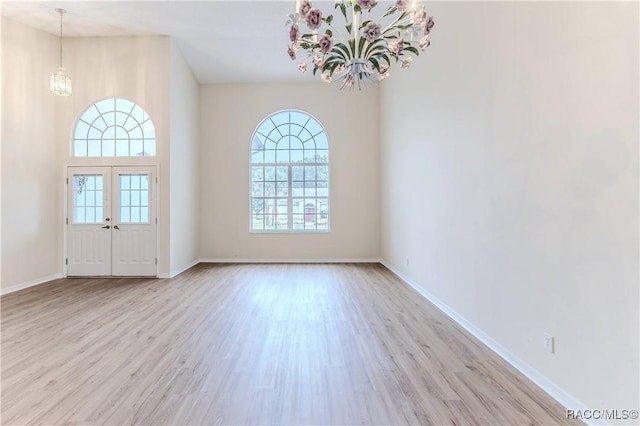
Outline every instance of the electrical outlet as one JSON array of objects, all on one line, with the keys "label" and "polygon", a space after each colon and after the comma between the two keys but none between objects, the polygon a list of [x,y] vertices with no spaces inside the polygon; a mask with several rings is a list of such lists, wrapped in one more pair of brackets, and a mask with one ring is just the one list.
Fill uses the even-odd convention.
[{"label": "electrical outlet", "polygon": [[543,343],[545,350],[551,353],[554,353],[555,348],[554,347],[554,337],[550,334],[548,333],[544,333],[544,339]]}]

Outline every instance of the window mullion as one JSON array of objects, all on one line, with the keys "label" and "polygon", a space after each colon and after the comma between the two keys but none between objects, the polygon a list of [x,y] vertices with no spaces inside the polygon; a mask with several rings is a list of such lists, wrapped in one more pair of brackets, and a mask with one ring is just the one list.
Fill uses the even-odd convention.
[{"label": "window mullion", "polygon": [[293,230],[293,212],[292,189],[292,166],[290,163],[288,166],[288,192],[287,190],[288,197],[287,201],[288,223],[288,230]]}]

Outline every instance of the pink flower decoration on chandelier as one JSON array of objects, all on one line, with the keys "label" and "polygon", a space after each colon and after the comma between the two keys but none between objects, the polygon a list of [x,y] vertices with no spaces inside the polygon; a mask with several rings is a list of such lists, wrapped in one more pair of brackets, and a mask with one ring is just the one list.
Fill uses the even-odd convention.
[{"label": "pink flower decoration on chandelier", "polygon": [[427,17],[427,14],[424,6],[421,6],[421,7],[414,10],[411,15],[411,23],[415,25],[419,25],[425,21]]},{"label": "pink flower decoration on chandelier", "polygon": [[402,51],[404,48],[404,39],[399,39],[401,40],[397,40],[389,42],[388,45],[389,51],[394,55],[399,55]]},{"label": "pink flower decoration on chandelier", "polygon": [[430,41],[428,37],[429,36],[425,36],[421,38],[419,42],[419,46],[422,51],[426,50],[426,48],[430,46]]},{"label": "pink flower decoration on chandelier", "polygon": [[360,8],[365,9],[371,9],[377,2],[377,0],[357,0],[357,3]]},{"label": "pink flower decoration on chandelier", "polygon": [[295,50],[291,47],[289,47],[288,50],[288,54],[291,60],[295,60],[296,58],[296,50]]},{"label": "pink flower decoration on chandelier", "polygon": [[305,73],[307,70],[307,64],[305,62],[301,61],[299,61],[298,64],[298,69],[303,73]]},{"label": "pink flower decoration on chandelier", "polygon": [[430,16],[426,18],[426,19],[422,24],[422,28],[426,36],[427,35],[428,35],[433,27],[435,23],[433,19],[434,18]]},{"label": "pink flower decoration on chandelier", "polygon": [[389,77],[389,66],[385,65],[382,65],[380,68],[380,77],[379,75],[380,80],[383,80]]},{"label": "pink flower decoration on chandelier", "polygon": [[370,43],[379,38],[381,34],[381,30],[379,25],[378,24],[374,22],[370,22],[363,30],[364,38]]},{"label": "pink flower decoration on chandelier", "polygon": [[310,0],[303,0],[301,4],[299,12],[302,16],[306,16],[312,6],[312,4]]},{"label": "pink flower decoration on chandelier", "polygon": [[290,33],[289,33],[291,42],[295,42],[298,39],[300,32],[297,24],[293,24],[290,29]]},{"label": "pink flower decoration on chandelier", "polygon": [[329,52],[333,46],[333,42],[331,38],[326,34],[321,37],[318,43],[320,48],[320,51],[325,54]]},{"label": "pink flower decoration on chandelier", "polygon": [[322,22],[322,12],[318,9],[312,9],[307,13],[306,18],[306,23],[308,27],[312,30],[315,30],[319,28]]},{"label": "pink flower decoration on chandelier", "polygon": [[408,10],[411,5],[411,0],[397,0],[395,6],[400,12],[404,12],[404,11]]}]

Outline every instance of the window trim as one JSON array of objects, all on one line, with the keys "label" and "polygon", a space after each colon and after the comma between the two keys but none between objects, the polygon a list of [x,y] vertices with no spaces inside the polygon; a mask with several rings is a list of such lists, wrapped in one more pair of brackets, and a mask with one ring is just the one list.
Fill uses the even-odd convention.
[{"label": "window trim", "polygon": [[[331,161],[330,146],[329,137],[325,127],[315,116],[305,111],[291,108],[279,110],[269,114],[261,120],[252,132],[249,144],[249,162],[248,166],[249,184],[249,234],[326,234],[331,232],[331,169],[330,165]],[[258,130],[263,124],[266,121],[277,115],[285,112],[287,113],[296,112],[305,115],[316,122],[322,128],[327,140],[327,162],[276,163],[253,163],[252,156],[252,148],[253,140]],[[306,198],[302,197],[293,196],[292,185],[292,167],[295,166],[318,166],[327,167],[327,184],[328,194],[326,198],[327,202],[327,229],[293,229],[293,209],[292,202],[294,198]],[[253,197],[253,177],[252,166],[271,167],[287,167],[288,171],[287,212],[287,229],[253,229],[253,199],[276,199],[285,197]],[[316,195],[314,199],[323,198]]]}]

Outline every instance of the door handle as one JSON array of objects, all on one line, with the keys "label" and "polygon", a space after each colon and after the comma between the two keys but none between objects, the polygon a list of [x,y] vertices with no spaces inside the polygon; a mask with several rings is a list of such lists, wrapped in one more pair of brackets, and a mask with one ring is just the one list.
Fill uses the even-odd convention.
[{"label": "door handle", "polygon": [[114,227],[113,228],[117,230],[121,229],[117,226],[119,225],[114,225]]},{"label": "door handle", "polygon": [[108,225],[104,226],[103,225],[102,229],[108,229],[111,227]]}]

